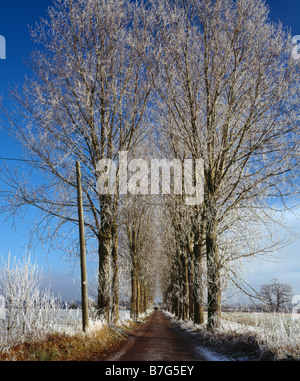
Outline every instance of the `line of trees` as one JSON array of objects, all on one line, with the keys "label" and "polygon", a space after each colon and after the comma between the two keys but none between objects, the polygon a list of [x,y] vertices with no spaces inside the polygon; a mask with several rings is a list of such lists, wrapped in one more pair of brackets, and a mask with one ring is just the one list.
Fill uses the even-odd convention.
[{"label": "line of trees", "polygon": [[[204,203],[194,210],[184,207],[180,199],[171,206],[171,237],[174,241],[171,246],[175,249],[172,264],[174,277],[166,290],[167,298],[171,288],[173,311],[184,318],[194,315],[195,322],[203,322],[203,289],[199,283],[199,273],[203,274],[203,261],[205,257],[206,277],[206,301],[209,327],[219,326],[221,317],[221,292],[228,279],[236,280],[238,276],[233,265],[238,259],[268,252],[274,249],[281,239],[274,236],[273,224],[278,216],[281,200],[297,191],[299,111],[297,104],[299,80],[299,63],[293,60],[287,34],[280,25],[275,25],[268,21],[268,9],[262,1],[193,1],[177,3],[169,2],[160,3],[155,9],[152,23],[155,45],[153,61],[157,64],[154,80],[160,119],[159,127],[169,154],[173,157],[203,158],[204,164]],[[176,290],[170,286],[176,282]]]},{"label": "line of trees", "polygon": [[53,244],[56,237],[59,248],[73,254],[78,252],[78,241],[74,233],[78,220],[76,209],[76,178],[74,168],[75,159],[81,161],[86,237],[90,251],[97,250],[99,259],[97,300],[99,311],[108,321],[119,319],[118,264],[118,228],[117,224],[119,201],[119,195],[99,195],[96,188],[98,161],[102,159],[116,159],[119,151],[130,151],[144,139],[148,132],[150,81],[139,53],[143,48],[142,31],[138,23],[139,7],[124,0],[92,1],[85,2],[74,0],[70,1],[55,1],[49,10],[47,19],[31,30],[31,35],[41,49],[32,54],[31,60],[33,74],[25,83],[22,92],[14,91],[12,95],[19,113],[8,115],[13,133],[23,145],[29,165],[46,176],[44,183],[28,187],[26,179],[7,170],[3,174],[4,180],[11,187],[4,196],[7,200],[7,212],[13,215],[25,205],[35,206],[40,212],[35,230],[39,239],[48,240]]},{"label": "line of trees", "polygon": [[[208,327],[220,325],[222,290],[228,281],[239,282],[238,261],[274,250],[280,242],[272,234],[284,200],[296,193],[299,155],[299,62],[293,59],[291,38],[281,25],[269,22],[267,5],[261,0],[168,0],[134,3],[123,0],[55,0],[47,18],[31,31],[31,35],[42,48],[31,56],[33,74],[26,81],[22,91],[13,91],[15,115],[7,113],[11,131],[23,146],[29,166],[45,175],[45,181],[36,185],[8,168],[0,174],[7,187],[1,193],[6,202],[4,212],[15,216],[19,210],[30,205],[40,212],[34,231],[40,239],[48,239],[73,254],[78,252],[78,242],[73,233],[77,223],[75,160],[81,160],[85,221],[88,251],[98,251],[98,308],[108,321],[117,321],[119,317],[119,263],[130,263],[131,301],[132,316],[136,318],[151,305],[158,283],[168,308],[184,319],[192,317],[197,324],[204,322],[204,304],[208,311]],[[171,195],[156,198],[115,194],[99,195],[96,188],[98,160],[105,159],[117,160],[119,151],[128,151],[132,157],[138,157],[146,146],[148,154],[173,159],[202,159],[204,164],[204,200],[201,205],[187,206],[184,195]]]}]

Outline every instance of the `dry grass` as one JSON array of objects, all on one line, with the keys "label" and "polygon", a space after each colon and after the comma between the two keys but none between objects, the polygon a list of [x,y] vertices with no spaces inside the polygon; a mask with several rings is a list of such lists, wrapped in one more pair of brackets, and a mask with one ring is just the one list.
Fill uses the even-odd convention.
[{"label": "dry grass", "polygon": [[300,343],[299,339],[300,335],[300,319],[295,319],[291,313],[243,313],[238,312],[230,314],[223,314],[224,325],[228,329],[240,332],[249,332],[249,334],[255,335],[260,347],[262,354],[263,359],[266,354],[272,355],[275,360],[295,359],[300,360]]},{"label": "dry grass", "polygon": [[240,324],[251,326],[257,326],[262,325],[265,327],[273,329],[274,321],[281,324],[283,320],[287,322],[292,322],[293,318],[291,313],[287,313],[265,312],[243,312],[237,311],[235,312],[222,312],[222,321],[229,321],[234,322]]},{"label": "dry grass", "polygon": [[111,328],[107,326],[85,333],[78,333],[74,335],[69,335],[61,333],[57,333],[49,335],[46,340],[39,342],[27,342],[12,347],[7,351],[0,353],[0,361],[100,361],[104,359],[119,348],[123,344],[127,341],[127,335],[135,330],[139,325],[130,321],[118,328]]},{"label": "dry grass", "polygon": [[191,321],[185,322],[178,320],[172,316],[174,322],[176,323],[188,333],[196,346],[209,348],[218,353],[230,358],[237,360],[241,359],[278,361],[283,360],[300,360],[300,319],[297,320],[293,319],[291,314],[285,313],[273,313],[233,312],[231,313],[222,313],[222,323],[219,328],[212,330],[208,330],[205,324],[199,326],[192,323]]}]

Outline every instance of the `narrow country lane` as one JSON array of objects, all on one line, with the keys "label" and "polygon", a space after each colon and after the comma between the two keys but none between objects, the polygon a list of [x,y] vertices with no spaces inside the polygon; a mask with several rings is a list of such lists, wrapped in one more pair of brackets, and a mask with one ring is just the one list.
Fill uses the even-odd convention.
[{"label": "narrow country lane", "polygon": [[142,325],[131,337],[128,343],[123,347],[121,351],[106,359],[106,361],[203,361],[203,359],[194,351],[192,346],[180,335],[172,325],[168,318],[164,315],[162,311],[154,311],[145,324]]}]

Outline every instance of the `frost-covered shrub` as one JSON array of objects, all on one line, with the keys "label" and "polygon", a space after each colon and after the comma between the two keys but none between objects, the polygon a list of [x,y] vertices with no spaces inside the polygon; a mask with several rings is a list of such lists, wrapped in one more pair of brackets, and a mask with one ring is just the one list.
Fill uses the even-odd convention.
[{"label": "frost-covered shrub", "polygon": [[39,339],[46,336],[49,333],[57,330],[59,322],[71,317],[75,318],[74,323],[79,320],[76,316],[61,309],[59,299],[50,294],[49,289],[41,289],[42,272],[36,263],[31,263],[30,256],[26,256],[22,261],[15,258],[11,259],[9,255],[7,262],[2,260],[3,265],[0,271],[0,294],[5,300],[5,319],[0,319],[0,347],[6,347],[26,340]]}]

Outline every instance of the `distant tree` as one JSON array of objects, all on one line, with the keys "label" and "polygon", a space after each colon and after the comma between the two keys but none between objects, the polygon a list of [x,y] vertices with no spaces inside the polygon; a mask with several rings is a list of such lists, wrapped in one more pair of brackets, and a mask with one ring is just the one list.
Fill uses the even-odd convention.
[{"label": "distant tree", "polygon": [[71,301],[69,305],[69,309],[77,309],[78,307],[77,302],[75,301]]},{"label": "distant tree", "polygon": [[123,234],[121,235],[125,248],[127,244],[127,251],[129,259],[131,276],[131,305],[130,309],[132,319],[138,320],[140,313],[146,312],[149,306],[153,304],[155,284],[153,281],[155,278],[155,268],[152,264],[156,262],[156,238],[157,234],[153,216],[154,212],[152,201],[149,204],[148,198],[144,198],[140,196],[137,198],[124,198],[123,207]]},{"label": "distant tree", "polygon": [[266,305],[269,310],[278,312],[282,311],[282,306],[286,303],[290,302],[292,297],[293,292],[292,291],[292,287],[288,285],[283,283],[279,283],[277,279],[273,279],[270,284],[263,284],[260,289],[260,295],[261,299]]}]

